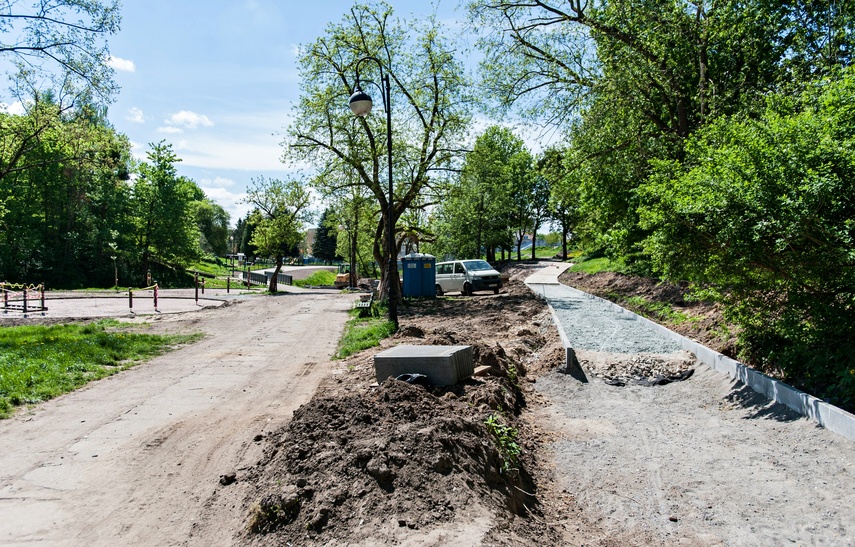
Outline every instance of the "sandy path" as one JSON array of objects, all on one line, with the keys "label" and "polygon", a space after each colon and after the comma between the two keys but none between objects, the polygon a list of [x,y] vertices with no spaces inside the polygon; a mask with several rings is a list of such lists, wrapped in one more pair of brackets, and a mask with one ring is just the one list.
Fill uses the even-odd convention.
[{"label": "sandy path", "polygon": [[[631,386],[612,387],[589,375],[589,384],[582,384],[566,374],[551,373],[538,379],[535,387],[552,402],[533,419],[550,425],[559,435],[552,447],[559,487],[574,497],[581,511],[583,531],[600,530],[599,534],[569,534],[567,544],[651,545],[855,545],[855,444],[766,399],[701,364],[690,380],[654,387]],[[591,352],[580,352],[580,360],[592,357]]]},{"label": "sandy path", "polygon": [[192,330],[205,332],[204,340],[16,416],[0,423],[0,545],[39,543],[50,545],[228,545],[242,523],[243,483],[220,486],[219,475],[246,467],[259,457],[262,444],[253,439],[288,420],[293,410],[312,396],[340,335],[352,298],[329,294],[255,298],[222,308],[156,320],[152,331]]}]

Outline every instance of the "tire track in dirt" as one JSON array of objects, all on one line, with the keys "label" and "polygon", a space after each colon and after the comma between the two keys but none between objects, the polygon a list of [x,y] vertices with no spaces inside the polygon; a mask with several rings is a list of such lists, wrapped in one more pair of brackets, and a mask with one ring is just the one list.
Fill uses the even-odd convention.
[{"label": "tire track in dirt", "polygon": [[155,320],[149,332],[203,331],[206,337],[201,341],[47,403],[0,423],[0,440],[5,448],[0,455],[0,544],[17,544],[38,541],[52,545],[108,545],[225,544],[242,525],[242,484],[219,485],[219,476],[253,464],[261,452],[257,438],[272,424],[278,427],[314,392],[342,330],[351,299],[334,295],[308,295],[253,298],[232,306]]}]

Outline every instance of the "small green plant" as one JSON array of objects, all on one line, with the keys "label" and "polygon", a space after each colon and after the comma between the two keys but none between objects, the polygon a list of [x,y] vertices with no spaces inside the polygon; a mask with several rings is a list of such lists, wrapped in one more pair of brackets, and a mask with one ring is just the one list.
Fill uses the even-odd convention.
[{"label": "small green plant", "polygon": [[642,312],[643,315],[650,316],[657,319],[677,325],[684,323],[691,320],[689,316],[680,311],[673,309],[671,305],[665,302],[657,302],[651,301],[641,296],[630,296],[624,300],[629,306],[633,307]]},{"label": "small green plant", "polygon": [[514,364],[510,363],[508,365],[508,377],[511,384],[517,386],[518,384],[518,373],[517,369]]},{"label": "small green plant", "polygon": [[493,413],[484,422],[488,430],[493,437],[502,459],[502,473],[508,473],[517,468],[521,452],[521,448],[517,442],[518,434],[518,430],[502,423],[498,414]]}]

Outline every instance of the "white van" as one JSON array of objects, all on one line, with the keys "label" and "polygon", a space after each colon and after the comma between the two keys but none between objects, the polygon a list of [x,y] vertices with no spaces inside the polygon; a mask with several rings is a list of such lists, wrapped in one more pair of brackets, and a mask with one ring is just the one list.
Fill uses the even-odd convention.
[{"label": "white van", "polygon": [[470,296],[474,291],[493,290],[494,294],[498,294],[502,285],[501,275],[490,264],[483,260],[457,260],[453,261],[436,263],[436,293],[438,297],[446,293],[458,291],[465,295]]}]

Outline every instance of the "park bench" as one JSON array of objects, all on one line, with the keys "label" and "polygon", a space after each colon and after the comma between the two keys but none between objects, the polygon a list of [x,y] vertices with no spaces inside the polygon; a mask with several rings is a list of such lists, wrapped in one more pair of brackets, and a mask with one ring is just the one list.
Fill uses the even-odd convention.
[{"label": "park bench", "polygon": [[362,295],[359,301],[357,301],[354,307],[359,310],[360,315],[364,316],[369,314],[375,298],[373,292],[368,295]]}]

